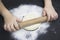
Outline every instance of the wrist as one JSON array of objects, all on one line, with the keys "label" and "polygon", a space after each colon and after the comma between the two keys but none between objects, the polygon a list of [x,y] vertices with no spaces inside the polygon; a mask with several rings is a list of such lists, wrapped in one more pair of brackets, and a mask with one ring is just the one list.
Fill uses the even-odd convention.
[{"label": "wrist", "polygon": [[50,0],[44,0],[44,3],[46,7],[51,7],[52,5],[52,1]]},{"label": "wrist", "polygon": [[4,10],[1,14],[4,18],[11,17],[12,17],[12,15],[8,10]]}]

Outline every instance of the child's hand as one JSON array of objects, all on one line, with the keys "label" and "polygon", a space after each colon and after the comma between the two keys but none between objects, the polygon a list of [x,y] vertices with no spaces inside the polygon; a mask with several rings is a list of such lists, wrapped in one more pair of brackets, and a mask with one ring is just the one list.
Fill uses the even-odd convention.
[{"label": "child's hand", "polygon": [[9,11],[4,5],[1,1],[1,0],[0,1],[0,10],[1,14],[4,18],[5,24],[4,25],[4,29],[7,31],[11,31],[9,32],[14,31],[15,31],[19,29],[18,23],[16,22],[20,21],[19,22],[21,21],[17,18],[11,15],[11,13]]},{"label": "child's hand", "polygon": [[19,27],[17,22],[21,22],[20,19],[17,18],[13,16],[8,16],[10,17],[4,18],[5,21],[4,28],[6,31],[10,31],[10,32],[18,30],[20,27]]},{"label": "child's hand", "polygon": [[48,18],[47,22],[48,21],[56,20],[58,18],[58,14],[57,13],[53,7],[52,5],[51,7],[47,6],[49,7],[45,6],[43,10],[43,16],[47,16]]}]

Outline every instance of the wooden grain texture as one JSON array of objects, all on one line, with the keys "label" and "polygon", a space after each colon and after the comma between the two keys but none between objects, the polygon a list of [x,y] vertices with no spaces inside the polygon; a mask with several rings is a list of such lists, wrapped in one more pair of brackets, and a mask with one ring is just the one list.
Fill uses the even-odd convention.
[{"label": "wooden grain texture", "polygon": [[41,23],[47,21],[47,16],[43,17],[40,17],[29,20],[21,22],[22,23],[18,23],[18,25],[22,28],[23,28],[27,26],[33,25],[34,24]]}]

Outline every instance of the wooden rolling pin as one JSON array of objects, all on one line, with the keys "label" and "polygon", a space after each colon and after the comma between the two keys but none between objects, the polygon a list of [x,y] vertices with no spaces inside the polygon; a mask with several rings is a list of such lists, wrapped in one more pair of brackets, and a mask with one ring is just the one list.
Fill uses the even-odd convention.
[{"label": "wooden rolling pin", "polygon": [[20,23],[17,24],[22,28],[26,27],[27,26],[33,25],[34,24],[41,23],[47,21],[47,16],[43,17],[41,17],[32,19],[30,20],[24,21]]}]

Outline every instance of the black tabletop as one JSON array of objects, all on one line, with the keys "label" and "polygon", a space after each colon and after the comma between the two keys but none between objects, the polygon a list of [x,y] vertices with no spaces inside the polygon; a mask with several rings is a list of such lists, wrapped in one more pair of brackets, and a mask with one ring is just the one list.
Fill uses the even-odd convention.
[{"label": "black tabletop", "polygon": [[[59,18],[56,20],[51,22],[51,26],[47,29],[49,31],[47,33],[43,35],[44,34],[40,35],[39,36],[37,39],[38,40],[60,40],[60,4],[60,0],[52,0],[52,3],[59,16]],[[38,5],[43,7],[44,3],[43,4],[43,0],[2,0],[2,1],[4,4],[8,9],[17,7],[18,6],[21,4],[31,4]],[[3,25],[4,23],[3,18],[4,17],[0,16],[0,40],[14,40],[10,37],[10,33],[5,31],[4,32]]]}]

